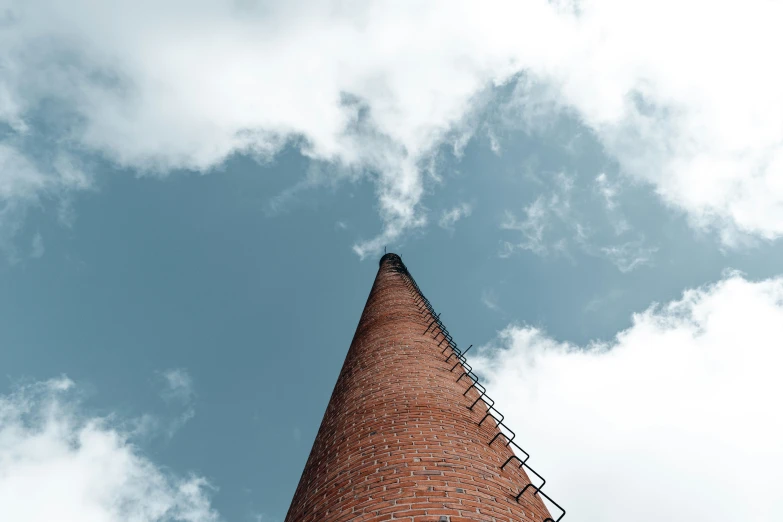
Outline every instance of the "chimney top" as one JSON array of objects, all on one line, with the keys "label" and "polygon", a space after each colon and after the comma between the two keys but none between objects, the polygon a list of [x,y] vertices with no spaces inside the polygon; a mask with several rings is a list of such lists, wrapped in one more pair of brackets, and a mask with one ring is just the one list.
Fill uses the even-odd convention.
[{"label": "chimney top", "polygon": [[394,264],[401,264],[402,262],[400,256],[394,253],[387,253],[381,257],[379,262],[379,266],[382,266],[384,262],[390,262]]}]

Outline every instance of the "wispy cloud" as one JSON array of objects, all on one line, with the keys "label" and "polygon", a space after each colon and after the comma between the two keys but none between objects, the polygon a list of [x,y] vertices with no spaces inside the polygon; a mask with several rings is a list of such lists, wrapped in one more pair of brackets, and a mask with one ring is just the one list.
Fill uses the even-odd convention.
[{"label": "wispy cloud", "polygon": [[641,266],[652,264],[653,255],[658,251],[658,247],[646,246],[643,237],[642,239],[605,247],[601,247],[601,251],[621,272],[625,273],[630,272]]},{"label": "wispy cloud", "polygon": [[607,210],[613,210],[617,207],[616,199],[618,190],[614,185],[609,182],[605,173],[601,173],[595,178],[596,187],[598,191],[604,199]]},{"label": "wispy cloud", "polygon": [[600,311],[619,299],[627,292],[623,289],[614,289],[605,294],[596,296],[586,303],[584,310],[587,312],[595,313]]},{"label": "wispy cloud", "polygon": [[494,131],[490,127],[487,131],[487,136],[489,140],[490,148],[495,155],[500,156],[501,154],[501,148],[500,141]]},{"label": "wispy cloud", "polygon": [[561,232],[556,232],[549,237],[547,231],[552,232],[555,224],[564,225],[568,228],[582,227],[572,214],[571,197],[574,186],[574,180],[562,172],[554,176],[556,187],[549,195],[540,195],[531,203],[522,209],[524,216],[521,220],[512,212],[507,210],[504,219],[499,227],[504,230],[513,230],[521,233],[523,239],[515,244],[509,243],[502,248],[501,257],[505,256],[515,249],[527,250],[543,257],[552,253],[567,254],[567,241]]},{"label": "wispy cloud", "polygon": [[[43,168],[15,144],[0,138],[0,250],[12,264],[26,256],[25,249],[21,251],[14,241],[16,235],[21,229],[29,207],[39,204],[46,199],[62,201],[70,191],[87,189],[92,184],[88,176],[76,167],[74,162],[61,155]],[[39,234],[33,237],[32,254],[39,252],[37,245],[44,246]],[[0,100],[0,125],[2,122],[2,100]]]},{"label": "wispy cloud", "polygon": [[35,259],[40,258],[45,254],[45,248],[42,235],[38,232],[36,232],[32,239],[30,253],[30,257]]},{"label": "wispy cloud", "polygon": [[618,198],[620,189],[617,183],[611,181],[605,173],[601,173],[595,179],[595,189],[600,195],[604,202],[605,209],[614,228],[616,236],[628,232],[632,228],[619,209]]},{"label": "wispy cloud", "polygon": [[168,369],[160,374],[163,380],[164,385],[161,391],[161,396],[167,404],[181,410],[173,420],[169,420],[166,432],[168,437],[172,438],[176,432],[195,416],[195,398],[196,396],[192,378],[188,372],[184,368]]},{"label": "wispy cloud", "polygon": [[454,225],[460,220],[470,216],[472,213],[473,209],[472,205],[465,203],[460,203],[460,204],[450,209],[442,211],[438,224],[441,228],[454,231]]},{"label": "wispy cloud", "polygon": [[[539,256],[564,256],[573,260],[575,251],[592,256],[605,258],[616,266],[621,272],[626,273],[646,265],[651,265],[658,247],[649,245],[643,235],[637,233],[633,239],[629,239],[630,226],[621,215],[617,198],[620,190],[602,174],[597,177],[593,188],[600,194],[612,225],[613,233],[609,241],[604,238],[596,237],[595,230],[590,228],[586,218],[590,213],[572,203],[584,193],[576,188],[575,178],[561,173],[554,177],[554,188],[540,195],[531,203],[523,208],[523,219],[508,210],[500,225],[501,229],[519,232],[522,240],[502,241],[499,253],[499,257],[509,257],[517,250],[527,250]],[[616,243],[616,236],[623,236],[624,241]]]},{"label": "wispy cloud", "polygon": [[501,228],[505,230],[514,230],[522,233],[523,239],[515,247],[528,250],[540,255],[544,255],[548,253],[549,249],[544,241],[544,234],[548,212],[544,199],[539,196],[535,201],[523,209],[525,217],[520,220],[511,211],[506,211],[505,219],[501,224]]},{"label": "wispy cloud", "polygon": [[502,311],[499,305],[497,293],[491,289],[482,289],[481,300],[482,304],[491,310],[496,311]]}]

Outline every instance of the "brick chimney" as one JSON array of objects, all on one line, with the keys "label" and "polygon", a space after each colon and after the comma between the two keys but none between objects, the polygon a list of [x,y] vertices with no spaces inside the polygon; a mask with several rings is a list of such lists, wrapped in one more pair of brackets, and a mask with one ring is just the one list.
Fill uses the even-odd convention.
[{"label": "brick chimney", "polygon": [[430,308],[399,256],[387,253],[380,259],[380,267],[337,382],[285,520],[289,522],[323,522],[404,520],[410,522],[543,522],[551,517],[541,498],[539,478],[533,486],[520,461],[527,460],[523,452],[516,459],[509,443],[510,434],[499,435],[501,415],[493,410],[486,416],[491,399],[478,400],[482,393],[461,361],[466,361]]}]

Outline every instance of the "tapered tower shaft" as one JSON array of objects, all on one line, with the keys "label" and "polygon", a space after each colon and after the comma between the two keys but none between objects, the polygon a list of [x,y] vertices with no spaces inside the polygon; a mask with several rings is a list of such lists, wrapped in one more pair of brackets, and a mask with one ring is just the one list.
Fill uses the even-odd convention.
[{"label": "tapered tower shaft", "polygon": [[499,436],[495,417],[486,417],[487,407],[470,377],[459,378],[465,370],[444,339],[430,311],[422,303],[422,297],[398,255],[388,254],[382,257],[377,275],[286,518],[286,522],[334,522],[353,521],[376,522],[387,520],[465,522],[469,521],[542,522],[550,516],[534,486],[515,499],[530,479],[514,457],[506,436]]}]

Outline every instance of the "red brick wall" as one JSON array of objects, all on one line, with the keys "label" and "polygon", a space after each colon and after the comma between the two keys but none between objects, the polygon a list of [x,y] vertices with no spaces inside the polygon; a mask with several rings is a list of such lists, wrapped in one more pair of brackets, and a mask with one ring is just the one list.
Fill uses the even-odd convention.
[{"label": "red brick wall", "polygon": [[474,388],[466,398],[462,393],[471,385],[466,377],[456,383],[461,366],[450,373],[454,358],[445,363],[446,356],[431,333],[423,334],[432,318],[420,312],[402,274],[392,269],[397,257],[391,254],[384,257],[288,513],[285,522],[392,521],[436,522],[445,514],[450,522],[488,521],[540,522],[550,515],[530,487],[518,504],[513,497],[530,481],[515,461],[501,470],[501,466],[512,453],[501,437],[489,447],[488,442],[498,433],[491,419],[478,426],[486,410],[481,402],[472,411],[468,408],[478,395]]}]

